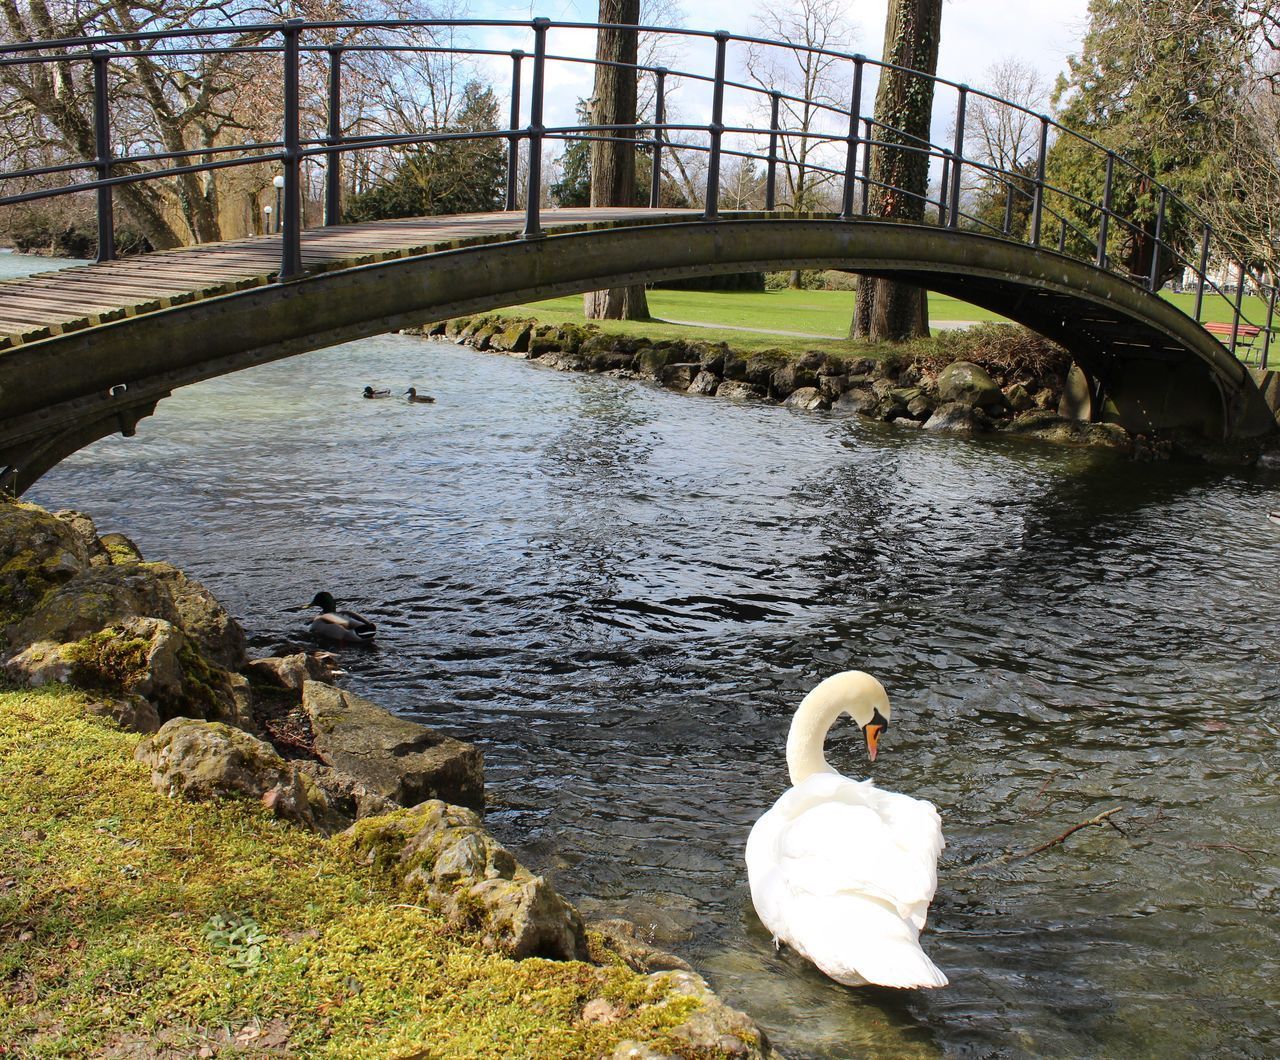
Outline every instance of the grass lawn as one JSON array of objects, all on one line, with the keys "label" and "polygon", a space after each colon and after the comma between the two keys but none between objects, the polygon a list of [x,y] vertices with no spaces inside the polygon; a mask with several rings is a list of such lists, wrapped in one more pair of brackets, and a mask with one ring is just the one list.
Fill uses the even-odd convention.
[{"label": "grass lawn", "polygon": [[[610,333],[646,337],[656,341],[674,339],[720,341],[730,337],[734,346],[747,351],[778,347],[789,350],[821,349],[830,352],[848,351],[851,343],[843,338],[813,339],[806,335],[842,336],[847,332],[853,309],[852,291],[782,290],[759,292],[713,292],[655,289],[648,291],[649,306],[655,320],[643,322],[609,322],[606,326]],[[547,324],[583,323],[581,296],[569,296],[503,309],[503,315],[534,317]],[[930,320],[974,322],[1005,320],[997,314],[943,295],[929,294]],[[1201,313],[1201,321],[1231,322],[1234,308],[1232,300],[1206,293]],[[1262,298],[1245,297],[1242,308],[1246,319],[1262,325],[1266,319],[1266,304]],[[1166,291],[1162,296],[1191,316],[1194,312],[1195,294],[1176,294]],[[799,335],[770,334],[765,332],[793,332]]]},{"label": "grass lawn", "polygon": [[[663,1031],[690,1011],[683,998],[664,1009],[641,1003],[649,984],[624,969],[533,959],[517,962],[484,952],[473,938],[458,934],[378,869],[358,863],[340,837],[330,841],[272,818],[262,807],[240,801],[193,804],[158,793],[132,754],[140,739],[86,713],[84,695],[57,685],[36,691],[0,691],[0,1056],[262,1056],[549,1058],[610,1055],[620,1038],[635,1037],[677,1046]],[[590,1023],[581,1017],[586,1000],[605,995],[623,1015],[615,1024]]]},{"label": "grass lawn", "polygon": [[[650,311],[659,321],[678,321],[719,326],[722,330],[746,328],[796,332],[841,338],[848,332],[853,310],[854,293],[845,291],[785,290],[758,292],[713,292],[653,289],[648,292]],[[582,297],[569,296],[516,307],[503,312],[515,315],[534,315],[548,323],[582,323]],[[942,295],[930,294],[930,313],[933,320],[971,321],[1002,320],[999,315]],[[635,333],[657,338],[698,338],[689,328],[678,325],[678,334],[657,335],[652,324],[645,323]],[[762,336],[759,346],[780,345],[779,337]],[[745,333],[733,336],[735,345],[752,346]],[[821,349],[820,342],[808,346]],[[631,333],[626,327],[617,330]]]}]

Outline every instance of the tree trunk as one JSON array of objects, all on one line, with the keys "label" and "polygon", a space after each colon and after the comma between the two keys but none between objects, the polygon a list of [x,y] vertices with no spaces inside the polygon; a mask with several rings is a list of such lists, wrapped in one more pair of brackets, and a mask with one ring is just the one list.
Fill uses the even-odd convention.
[{"label": "tree trunk", "polygon": [[[635,206],[635,148],[631,129],[599,133],[603,137],[617,138],[617,142],[593,141],[591,145],[591,206]],[[634,69],[604,65],[596,67],[592,113],[595,125],[635,125],[637,113],[636,73]],[[645,288],[640,285],[588,293],[584,297],[584,314],[589,319],[649,319]],[[638,54],[638,33],[633,30],[598,30],[596,58],[602,61],[635,65]],[[600,0],[598,17],[601,23],[639,25],[640,0]]]},{"label": "tree trunk", "polygon": [[[850,337],[882,341],[899,342],[929,335],[926,292],[891,280],[865,276],[860,279]],[[870,217],[922,221],[928,184],[929,155],[893,146],[880,146],[872,151],[870,176],[873,183],[869,207]],[[882,70],[875,106],[876,138],[887,143],[928,148],[934,83],[901,70]],[[943,0],[890,0],[883,53],[884,62],[929,74],[936,72]]]}]

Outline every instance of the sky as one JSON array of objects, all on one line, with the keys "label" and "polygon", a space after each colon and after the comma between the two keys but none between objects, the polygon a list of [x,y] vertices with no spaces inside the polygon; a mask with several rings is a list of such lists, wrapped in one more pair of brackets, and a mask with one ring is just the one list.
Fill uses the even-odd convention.
[{"label": "sky", "polygon": [[[1040,72],[1047,87],[1065,67],[1067,55],[1077,51],[1087,23],[1087,0],[946,0],[943,15],[938,74],[954,81],[982,87],[992,64],[1015,57]],[[746,35],[759,31],[754,16],[769,0],[664,0],[679,6],[686,29],[723,29]],[[598,10],[596,0],[525,0],[524,4],[501,0],[469,0],[469,17],[522,20],[541,14],[556,21],[594,21]],[[546,124],[573,124],[576,100],[591,96],[591,69],[586,65],[550,64],[547,71]],[[888,0],[848,0],[846,15],[855,31],[843,48],[875,58],[880,56]],[[705,92],[694,82],[685,82],[672,102],[677,119],[704,123],[709,109]],[[672,67],[709,72],[713,46],[710,41],[688,41],[682,53],[662,60]],[[592,55],[595,35],[587,31],[558,31],[551,34],[550,53]],[[726,97],[726,123],[755,127],[762,123],[761,105],[746,96]],[[476,38],[486,47],[532,49],[529,32],[494,28]],[[946,135],[956,96],[940,91],[935,98],[935,140]],[[484,76],[503,87],[510,77],[511,63],[506,57],[496,57],[484,64]],[[745,50],[735,45],[729,56],[729,76],[745,79]],[[864,92],[863,114],[871,114],[875,80],[869,76]],[[788,0],[771,0],[774,7]]]}]

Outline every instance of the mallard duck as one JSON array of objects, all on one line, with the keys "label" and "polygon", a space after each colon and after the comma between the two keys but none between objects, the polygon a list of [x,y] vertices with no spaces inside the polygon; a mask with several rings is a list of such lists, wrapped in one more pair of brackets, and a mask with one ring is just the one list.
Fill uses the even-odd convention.
[{"label": "mallard duck", "polygon": [[318,592],[308,606],[321,608],[322,613],[310,622],[309,630],[313,635],[332,640],[349,643],[370,643],[376,635],[376,625],[359,614],[351,611],[339,610],[333,596],[327,592]]},{"label": "mallard duck", "polygon": [[833,979],[848,986],[875,984],[899,988],[942,987],[948,982],[921,948],[918,941],[936,885],[936,864],[944,843],[938,813],[930,802],[878,789],[871,781],[853,781],[839,774],[826,761],[822,750],[829,728],[847,712],[865,733],[869,757],[874,761],[880,735],[889,725],[890,705],[882,685],[868,674],[852,670],[825,679],[808,694],[795,712],[787,743],[787,764],[793,786],[754,824],[746,845],[746,861],[753,904],[765,928]]},{"label": "mallard duck", "polygon": [[365,386],[362,395],[365,399],[385,398],[390,396],[391,392],[389,388],[385,389],[376,389],[371,386]]},{"label": "mallard duck", "polygon": [[410,387],[406,390],[404,395],[409,403],[435,403],[434,397],[427,395],[419,395],[414,387]]}]

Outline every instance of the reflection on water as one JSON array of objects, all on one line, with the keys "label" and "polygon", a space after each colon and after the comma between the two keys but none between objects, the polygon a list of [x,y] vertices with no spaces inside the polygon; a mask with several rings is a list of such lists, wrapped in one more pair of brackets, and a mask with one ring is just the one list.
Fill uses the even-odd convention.
[{"label": "reflection on water", "polygon": [[[1128,463],[1105,454],[943,438],[857,422],[677,396],[636,383],[559,374],[445,345],[389,335],[182,390],[131,440],[110,439],[64,464],[32,492],[46,506],[78,506],[201,578],[241,617],[259,649],[299,637],[305,601],[322,588],[379,621],[379,647],[345,655],[351,688],[485,747],[493,829],[588,910],[626,914],[696,961],[726,997],[760,1017],[789,1056],[1274,1055],[1280,1052],[1280,867],[1276,839],[1280,678],[1280,537],[1264,512],[1280,505],[1280,477]],[[895,724],[874,771],[882,785],[932,799],[942,811],[949,843],[926,947],[954,984],[943,992],[900,993],[839,988],[771,944],[751,913],[741,852],[749,826],[787,784],[782,750],[791,709],[822,675],[855,665],[878,674],[895,700]],[[1026,849],[1113,805],[1124,833],[1093,827],[1035,858],[968,872],[1006,849]],[[430,391],[434,407],[359,400],[365,383]],[[856,776],[867,768],[854,731],[836,732],[831,757]]]}]

